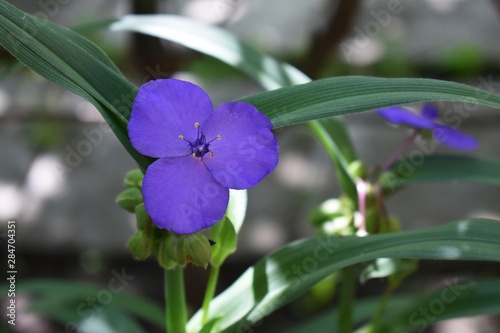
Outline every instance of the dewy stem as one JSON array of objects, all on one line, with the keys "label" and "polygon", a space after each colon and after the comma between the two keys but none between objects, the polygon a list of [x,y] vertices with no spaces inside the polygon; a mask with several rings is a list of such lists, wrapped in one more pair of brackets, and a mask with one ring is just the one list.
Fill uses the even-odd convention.
[{"label": "dewy stem", "polygon": [[420,133],[420,129],[415,129],[414,131],[403,143],[390,157],[384,165],[382,169],[382,173],[388,170],[394,163],[410,146],[415,140]]},{"label": "dewy stem", "polygon": [[169,270],[165,270],[164,276],[165,280],[165,290],[166,312],[166,328],[168,333],[186,333],[187,313],[185,294],[183,268],[180,266],[176,266],[175,269]]},{"label": "dewy stem", "polygon": [[353,329],[353,317],[354,303],[356,284],[356,267],[353,265],[347,267],[342,270],[342,277],[340,297],[340,313],[338,317],[338,325],[337,325],[339,333],[351,333]]},{"label": "dewy stem", "polygon": [[220,268],[219,267],[211,266],[211,268],[207,285],[205,293],[202,307],[203,311],[202,322],[203,326],[207,322],[209,313],[209,309],[210,303],[213,298],[215,294]]}]

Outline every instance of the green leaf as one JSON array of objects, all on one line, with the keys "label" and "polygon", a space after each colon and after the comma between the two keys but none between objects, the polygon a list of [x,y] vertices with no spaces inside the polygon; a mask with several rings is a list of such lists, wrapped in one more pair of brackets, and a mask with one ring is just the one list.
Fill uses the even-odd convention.
[{"label": "green leaf", "polygon": [[105,306],[100,312],[95,315],[83,319],[78,326],[78,332],[85,333],[143,333],[145,332],[136,322],[120,311]]},{"label": "green leaf", "polygon": [[[329,237],[297,241],[266,257],[254,266],[249,268],[236,282],[212,301],[208,320],[221,316],[220,327],[223,332],[237,332],[249,327],[280,307],[303,294],[314,285],[330,274],[350,265],[380,258],[404,258],[454,260],[479,260],[500,261],[500,223],[496,221],[476,219],[458,221],[444,226],[420,231],[400,232],[362,237]],[[191,332],[200,331],[202,314],[199,310],[189,322],[188,327]]]},{"label": "green leaf", "polygon": [[[91,305],[85,308],[86,300],[92,299],[96,300],[98,295],[106,293],[108,290],[112,295],[112,301],[107,306],[114,307],[135,315],[156,325],[161,328],[164,328],[164,312],[162,308],[148,300],[118,291],[120,289],[109,289],[109,286],[102,286],[85,284],[55,280],[33,280],[20,282],[17,287],[19,292],[34,294],[40,297],[41,301],[50,302],[51,306],[44,308],[60,308],[67,309],[68,318],[59,319],[68,321],[75,320],[76,309],[79,305],[84,310],[92,309]],[[114,288],[126,288],[125,281],[121,286],[113,285]],[[114,281],[118,281],[113,277]]]},{"label": "green leaf", "polygon": [[500,108],[500,95],[491,93],[466,85],[453,82],[429,79],[411,78],[384,78],[357,76],[348,76],[323,79],[290,87],[283,88],[242,98],[238,100],[252,104],[269,117],[275,127],[292,125],[315,119],[319,119],[371,110],[394,105],[439,101],[468,103]]},{"label": "green leaf", "polygon": [[224,217],[223,219],[210,228],[210,234],[209,238],[216,243],[212,246],[212,252],[210,260],[211,265],[216,267],[220,267],[227,257],[236,251],[237,243],[237,234],[233,224],[228,217]]},{"label": "green leaf", "polygon": [[[381,321],[381,326],[379,332],[398,333],[421,329],[425,326],[433,324],[441,320],[464,317],[500,313],[500,280],[470,281],[458,282],[451,280],[446,280],[443,287],[430,292],[421,292],[417,294],[394,295],[389,301],[385,315]],[[306,333],[310,332],[321,333],[335,333],[332,329],[338,319],[338,309],[332,309],[319,315],[291,330],[287,333]],[[354,322],[359,323],[369,320],[379,305],[379,298],[357,300],[354,310]],[[435,315],[429,309],[428,313],[433,320],[425,320],[419,313],[419,308],[428,309],[432,301],[433,306],[442,301],[445,305],[442,313]],[[443,293],[448,300],[453,300],[445,303],[442,297]]]},{"label": "green leaf", "polygon": [[239,69],[268,89],[273,89],[311,81],[308,77],[294,67],[265,55],[246,44],[239,41],[233,34],[220,28],[212,26],[184,17],[172,15],[128,15],[111,25],[111,30],[124,31],[132,31],[154,36],[178,43],[192,49],[211,56],[232,66]]},{"label": "green leaf", "polygon": [[418,165],[413,164],[407,159],[397,162],[388,173],[384,174],[381,179],[382,186],[387,190],[396,190],[402,187],[412,184],[430,182],[461,181],[474,182],[495,185],[500,185],[500,160],[496,159],[465,156],[451,156],[437,155],[426,157],[422,163]]},{"label": "green leaf", "polygon": [[500,313],[500,280],[492,280],[475,282],[459,281],[456,278],[443,281],[445,286],[429,294],[418,297],[413,296],[415,301],[406,306],[396,309],[390,313],[386,313],[380,324],[380,332],[397,333],[411,331],[422,331],[428,326],[442,320],[479,315],[496,314]]},{"label": "green leaf", "polygon": [[81,96],[93,104],[99,111],[122,144],[144,170],[153,160],[136,152],[129,142],[126,126],[137,89],[123,77],[111,60],[95,45],[75,32],[21,11],[4,1],[0,1],[0,44],[23,63],[41,76],[65,89]]}]

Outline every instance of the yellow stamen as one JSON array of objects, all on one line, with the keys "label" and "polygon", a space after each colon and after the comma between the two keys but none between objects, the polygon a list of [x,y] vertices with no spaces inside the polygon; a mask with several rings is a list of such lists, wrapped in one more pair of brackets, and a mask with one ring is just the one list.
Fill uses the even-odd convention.
[{"label": "yellow stamen", "polygon": [[184,136],[183,135],[179,135],[178,138],[180,139],[184,139]]},{"label": "yellow stamen", "polygon": [[221,135],[217,135],[217,140],[221,140]]},{"label": "yellow stamen", "polygon": [[199,122],[195,122],[194,126],[197,128],[199,127]]},{"label": "yellow stamen", "polygon": [[191,156],[196,157],[196,154],[194,153],[191,154],[193,155]]},{"label": "yellow stamen", "polygon": [[213,158],[214,157],[214,153],[211,152],[210,154],[210,158]]}]

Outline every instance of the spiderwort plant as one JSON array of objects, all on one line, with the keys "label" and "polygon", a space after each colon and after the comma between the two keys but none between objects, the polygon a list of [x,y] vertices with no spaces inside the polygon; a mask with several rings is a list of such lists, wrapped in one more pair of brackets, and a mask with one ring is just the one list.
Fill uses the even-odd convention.
[{"label": "spiderwort plant", "polygon": [[229,189],[247,189],[253,187],[275,168],[278,162],[279,154],[278,142],[272,132],[272,124],[269,119],[250,104],[241,102],[230,102],[222,104],[214,110],[210,98],[200,87],[188,82],[172,79],[161,79],[144,84],[140,89],[135,99],[128,127],[129,137],[134,148],[142,154],[159,159],[146,170],[142,187],[145,207],[152,220],[159,228],[168,230],[178,234],[191,234],[213,225],[222,218],[227,208],[229,197]]},{"label": "spiderwort plant", "polygon": [[419,135],[425,138],[432,138],[437,142],[458,150],[472,150],[477,148],[479,144],[475,138],[469,135],[463,133],[447,125],[441,123],[439,117],[439,108],[434,104],[425,104],[422,108],[419,113],[415,113],[400,106],[395,106],[376,110],[375,113],[382,117],[393,124],[407,126],[415,130],[389,159],[384,165],[382,169],[384,171],[388,170],[393,164],[408,148]]}]

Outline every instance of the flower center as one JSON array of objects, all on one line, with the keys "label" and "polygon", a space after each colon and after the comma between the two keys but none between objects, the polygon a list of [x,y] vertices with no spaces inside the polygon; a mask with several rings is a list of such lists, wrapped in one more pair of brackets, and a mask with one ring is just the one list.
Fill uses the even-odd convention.
[{"label": "flower center", "polygon": [[182,134],[177,137],[187,142],[191,151],[191,155],[194,157],[200,158],[204,156],[205,154],[210,153],[211,158],[215,155],[210,149],[210,143],[216,140],[221,140],[221,136],[219,135],[215,138],[209,141],[207,141],[205,136],[200,129],[198,121],[194,125],[198,130],[197,134],[197,138],[192,142],[185,139]]}]

